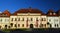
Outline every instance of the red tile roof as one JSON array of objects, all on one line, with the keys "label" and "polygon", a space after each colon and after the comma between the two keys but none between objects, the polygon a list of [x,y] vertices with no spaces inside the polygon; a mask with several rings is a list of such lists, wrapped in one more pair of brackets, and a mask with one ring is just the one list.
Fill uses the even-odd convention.
[{"label": "red tile roof", "polygon": [[60,10],[59,10],[56,12],[59,17],[60,15]]},{"label": "red tile roof", "polygon": [[[48,16],[58,16],[57,13],[54,12],[53,10],[49,10],[46,15]],[[52,13],[52,15],[49,14]],[[55,13],[55,15],[53,14]]]},{"label": "red tile roof", "polygon": [[8,16],[12,15],[11,14],[8,10],[6,10],[1,14],[6,14]]},{"label": "red tile roof", "polygon": [[16,13],[41,13],[42,15],[42,11],[41,11],[37,9],[21,9],[17,11],[13,14],[16,15],[18,14]]}]

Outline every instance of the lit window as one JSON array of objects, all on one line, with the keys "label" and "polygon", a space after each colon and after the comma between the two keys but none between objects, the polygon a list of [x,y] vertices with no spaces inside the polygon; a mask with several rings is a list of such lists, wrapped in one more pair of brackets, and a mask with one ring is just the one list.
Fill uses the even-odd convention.
[{"label": "lit window", "polygon": [[52,13],[55,15],[56,15],[56,13]]},{"label": "lit window", "polygon": [[52,13],[49,14],[52,15]]}]

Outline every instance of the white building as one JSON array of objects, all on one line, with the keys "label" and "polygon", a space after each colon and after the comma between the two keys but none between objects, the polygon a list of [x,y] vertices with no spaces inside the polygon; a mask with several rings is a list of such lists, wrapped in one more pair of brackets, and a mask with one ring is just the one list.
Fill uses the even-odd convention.
[{"label": "white building", "polygon": [[9,10],[6,10],[2,13],[0,13],[0,29],[3,29],[8,28],[6,29],[10,28],[10,24],[9,26],[10,22],[10,15],[9,17],[10,13],[7,11]]},{"label": "white building", "polygon": [[49,28],[59,28],[59,17],[53,10],[49,10],[47,14],[48,21],[48,25],[50,25]]}]

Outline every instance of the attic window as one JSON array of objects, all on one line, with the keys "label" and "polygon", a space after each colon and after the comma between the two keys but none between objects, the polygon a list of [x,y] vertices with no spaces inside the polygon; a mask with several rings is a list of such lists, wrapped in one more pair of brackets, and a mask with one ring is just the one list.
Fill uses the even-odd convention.
[{"label": "attic window", "polygon": [[52,13],[55,15],[56,15],[56,13]]},{"label": "attic window", "polygon": [[52,15],[52,13],[49,14]]}]

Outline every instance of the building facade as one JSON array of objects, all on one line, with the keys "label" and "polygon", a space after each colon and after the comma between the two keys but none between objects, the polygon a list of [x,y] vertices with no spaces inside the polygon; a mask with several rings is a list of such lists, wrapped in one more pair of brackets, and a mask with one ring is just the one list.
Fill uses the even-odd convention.
[{"label": "building facade", "polygon": [[59,11],[55,12],[53,10],[49,10],[46,14],[44,13],[40,10],[36,9],[29,8],[27,9],[21,9],[17,11],[12,14],[7,10],[3,11],[5,12],[0,13],[0,29],[14,29],[27,28],[60,28],[60,16]]}]

